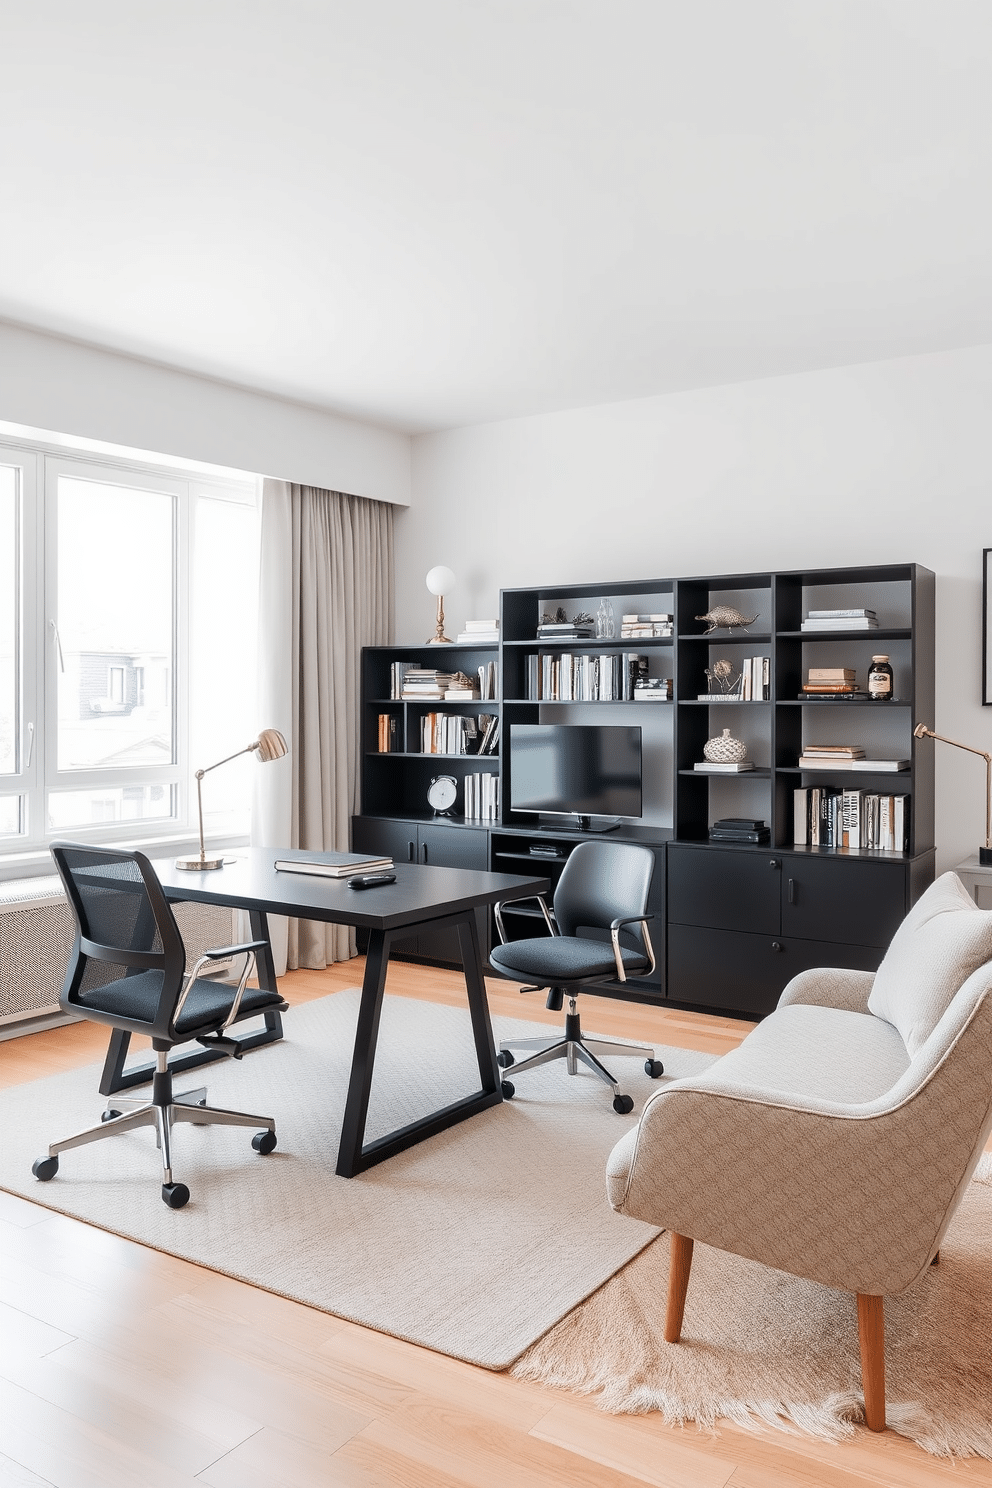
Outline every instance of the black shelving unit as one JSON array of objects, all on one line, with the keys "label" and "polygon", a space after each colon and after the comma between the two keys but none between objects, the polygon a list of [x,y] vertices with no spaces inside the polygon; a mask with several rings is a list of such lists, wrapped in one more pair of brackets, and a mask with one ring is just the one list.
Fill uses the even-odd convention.
[{"label": "black shelving unit", "polygon": [[[875,968],[897,924],[934,875],[933,751],[920,748],[912,733],[917,722],[932,723],[934,686],[934,574],[916,564],[898,564],[536,586],[502,591],[500,647],[402,646],[368,650],[363,661],[362,814],[355,819],[355,847],[410,859],[529,872],[537,861],[554,881],[582,833],[566,819],[561,825],[510,811],[508,750],[487,757],[422,755],[414,741],[423,712],[450,710],[500,714],[503,741],[516,723],[610,718],[642,724],[645,741],[645,818],[611,833],[611,840],[644,841],[656,855],[653,935],[660,962],[656,980],[634,993],[617,985],[605,993],[756,1016],[771,1010],[789,977],[810,965]],[[800,846],[794,843],[793,791],[811,783],[903,792],[911,798],[909,847],[905,852]],[[557,700],[527,697],[527,657],[543,654],[601,655],[608,651],[647,655],[650,675],[672,677],[671,702]],[[389,665],[394,659],[467,672],[494,658],[499,660],[499,696],[494,702],[430,703],[389,700]],[[432,775],[493,769],[500,774],[501,818],[492,824],[432,818],[425,796]],[[862,675],[878,649],[889,652],[895,672],[895,699],[887,703],[801,699],[802,684],[810,665],[852,666]],[[770,696],[762,701],[712,702],[704,698],[707,666],[755,655],[770,656]],[[873,753],[910,760],[909,770],[895,774],[802,770],[797,763],[805,744],[860,743]],[[618,634],[612,638],[539,641],[536,629],[543,610],[595,611],[604,596],[614,605]],[[744,738],[756,769],[732,776],[694,771],[707,740],[725,727]],[[874,607],[879,628],[810,634],[800,628],[808,609]],[[758,845],[717,844],[708,839],[713,820],[728,815],[759,817],[769,824],[769,841]],[[618,632],[623,609],[674,614],[673,637],[622,639]],[[395,712],[404,748],[393,757],[376,753],[378,713]],[[749,627],[706,631],[704,616],[719,604],[757,617]],[[523,906],[507,919],[508,933],[531,935],[539,921]],[[450,961],[434,945],[412,946],[410,954]],[[531,855],[530,848],[555,846],[557,858]]]}]

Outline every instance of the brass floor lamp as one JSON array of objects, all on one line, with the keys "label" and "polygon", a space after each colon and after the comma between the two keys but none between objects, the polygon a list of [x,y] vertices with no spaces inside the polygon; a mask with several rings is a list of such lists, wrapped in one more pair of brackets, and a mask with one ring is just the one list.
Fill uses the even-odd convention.
[{"label": "brass floor lamp", "polygon": [[914,737],[921,738],[928,737],[977,755],[986,761],[986,794],[985,839],[984,846],[979,847],[979,861],[982,866],[992,866],[992,754],[939,735],[920,722],[914,730]]}]

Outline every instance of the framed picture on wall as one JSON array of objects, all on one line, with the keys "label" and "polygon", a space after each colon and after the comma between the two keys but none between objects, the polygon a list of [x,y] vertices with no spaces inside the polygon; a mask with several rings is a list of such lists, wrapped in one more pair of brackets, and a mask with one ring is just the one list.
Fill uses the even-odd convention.
[{"label": "framed picture on wall", "polygon": [[983,691],[982,700],[984,705],[992,706],[992,548],[985,548],[983,552],[982,621]]}]

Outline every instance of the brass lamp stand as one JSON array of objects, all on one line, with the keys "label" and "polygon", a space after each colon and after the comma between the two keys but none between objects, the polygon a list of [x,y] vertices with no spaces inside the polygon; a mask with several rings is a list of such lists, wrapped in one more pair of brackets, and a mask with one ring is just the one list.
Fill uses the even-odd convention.
[{"label": "brass lamp stand", "polygon": [[986,793],[985,844],[979,848],[979,861],[982,866],[992,866],[992,754],[939,735],[920,723],[914,730],[914,736],[921,739],[927,737],[947,743],[983,758],[986,763]]},{"label": "brass lamp stand", "polygon": [[196,771],[199,837],[199,857],[177,858],[175,862],[176,869],[192,871],[208,871],[223,868],[224,856],[208,858],[205,851],[202,799],[202,780],[205,774],[242,755],[254,751],[260,762],[269,762],[284,756],[288,753],[288,746],[284,737],[278,730],[266,729],[261,731],[258,738],[246,747],[208,767]]}]

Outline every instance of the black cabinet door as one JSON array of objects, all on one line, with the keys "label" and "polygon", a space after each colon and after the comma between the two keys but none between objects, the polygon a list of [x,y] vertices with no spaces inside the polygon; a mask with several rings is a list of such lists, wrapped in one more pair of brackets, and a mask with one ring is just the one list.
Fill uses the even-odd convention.
[{"label": "black cabinet door", "polygon": [[814,941],[886,948],[907,910],[906,873],[903,864],[787,856],[783,859],[782,882],[782,935]]},{"label": "black cabinet door", "polygon": [[352,842],[354,851],[393,857],[395,862],[412,862],[417,860],[418,843],[416,823],[357,816],[352,819]]},{"label": "black cabinet door", "polygon": [[781,927],[780,900],[782,859],[771,852],[727,851],[711,848],[671,845],[668,857],[668,918],[671,923],[771,935],[779,934]]},{"label": "black cabinet door", "polygon": [[[418,830],[418,861],[429,866],[484,870],[488,867],[488,833],[485,829],[453,828],[440,825],[420,824]],[[418,954],[430,960],[461,966],[461,953],[457,931],[450,929],[431,930],[424,928],[418,934]],[[484,908],[476,911],[476,921],[484,958],[488,956],[489,939],[488,932],[489,910]]]},{"label": "black cabinet door", "polygon": [[728,1010],[763,1015],[774,1010],[781,989],[793,973],[788,968],[782,941],[775,937],[669,923],[667,997],[676,1002],[701,1005],[716,1010]]}]

